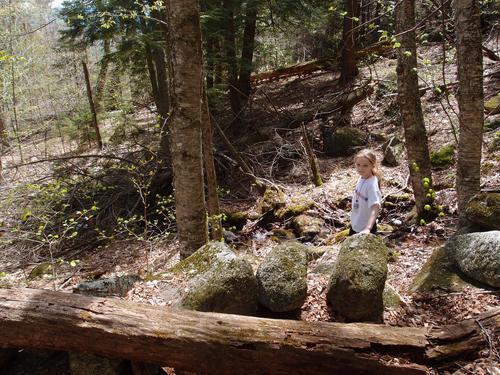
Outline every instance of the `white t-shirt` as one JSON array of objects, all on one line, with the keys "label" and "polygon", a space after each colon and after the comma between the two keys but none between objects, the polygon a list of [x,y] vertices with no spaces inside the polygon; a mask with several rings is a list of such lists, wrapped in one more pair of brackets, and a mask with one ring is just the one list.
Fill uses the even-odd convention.
[{"label": "white t-shirt", "polygon": [[371,211],[371,207],[375,204],[381,205],[381,193],[378,186],[378,180],[376,176],[372,176],[366,179],[360,177],[356,185],[356,187],[352,197],[351,224],[352,229],[356,232],[360,232],[365,229],[369,219]]}]

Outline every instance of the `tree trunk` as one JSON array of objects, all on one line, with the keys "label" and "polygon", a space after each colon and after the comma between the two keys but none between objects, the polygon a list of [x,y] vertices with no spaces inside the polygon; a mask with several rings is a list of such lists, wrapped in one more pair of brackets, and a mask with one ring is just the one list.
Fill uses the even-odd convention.
[{"label": "tree trunk", "polygon": [[255,1],[250,1],[247,5],[245,20],[245,26],[244,31],[241,57],[240,70],[238,84],[240,103],[241,107],[247,101],[251,91],[251,83],[250,79],[252,68],[253,56],[255,43],[255,39],[257,15],[258,10]]},{"label": "tree trunk", "polygon": [[[426,366],[475,354],[488,345],[486,336],[495,337],[500,330],[500,309],[492,310],[477,317],[454,325],[439,327],[394,327],[374,324],[356,323],[352,324],[277,320],[227,314],[207,313],[136,304],[127,301],[32,289],[0,289],[0,347],[37,348],[84,352],[173,367],[177,369],[205,374],[385,374],[426,374]],[[395,361],[386,360],[395,357]]]},{"label": "tree trunk", "polygon": [[87,93],[90,109],[92,116],[92,122],[94,129],[99,149],[102,149],[102,145],[103,146],[100,132],[97,120],[97,116],[92,95],[91,83],[90,82],[89,74],[86,63],[82,59],[82,64],[85,78]]},{"label": "tree trunk", "polygon": [[236,56],[236,34],[234,20],[235,0],[223,0],[223,6],[226,13],[225,20],[224,41],[224,45],[226,56],[226,60],[228,72],[228,80],[229,98],[232,112],[235,118],[233,122],[238,123],[238,119],[241,109],[240,95],[238,88],[238,64]]},{"label": "tree trunk", "polygon": [[210,239],[218,241],[222,239],[222,227],[217,187],[217,179],[214,162],[213,147],[213,127],[211,123],[211,119],[206,92],[206,88],[204,86],[203,95],[202,111],[203,147],[203,154],[207,192],[207,208],[210,233]]},{"label": "tree trunk", "polygon": [[0,184],[4,181],[3,174],[3,167],[2,160],[4,149],[5,144],[6,146],[7,140],[7,136],[5,124],[3,120],[3,117],[0,113]]},{"label": "tree trunk", "polygon": [[342,38],[343,44],[341,54],[341,74],[340,81],[342,84],[346,84],[353,80],[359,73],[356,58],[356,52],[358,31],[354,28],[359,25],[360,9],[360,0],[344,0],[346,14],[343,21],[343,31]]},{"label": "tree trunk", "polygon": [[459,109],[459,136],[456,186],[458,198],[458,206],[460,218],[460,226],[466,225],[465,210],[467,203],[471,197],[480,191],[480,165],[482,150],[484,112],[484,101],[482,67],[482,56],[481,45],[482,45],[479,2],[472,0],[455,0],[453,4],[455,13],[455,22],[459,87],[457,96]]},{"label": "tree trunk", "polygon": [[167,125],[170,107],[170,102],[168,86],[168,81],[164,50],[157,46],[153,51],[153,58],[155,65],[156,79],[158,91],[157,92],[158,97],[157,100],[157,109],[159,118],[161,133],[158,154],[158,159],[165,161],[169,158],[169,138],[167,130],[168,126]]},{"label": "tree trunk", "polygon": [[168,35],[169,71],[169,77],[172,111],[170,127],[171,131],[171,140],[170,144],[174,174],[174,183],[177,229],[179,237],[181,259],[190,255],[207,242],[207,226],[204,195],[201,112],[202,108],[202,66],[201,35],[198,4],[198,0],[168,0],[167,5],[167,13],[169,29]]},{"label": "tree trunk", "polygon": [[97,81],[95,92],[95,102],[96,112],[99,112],[102,108],[102,102],[109,64],[110,44],[110,40],[106,38],[103,42],[103,50],[104,54],[102,59],[100,63],[100,69]]},{"label": "tree trunk", "polygon": [[402,0],[396,8],[396,33],[401,34],[398,38],[401,46],[398,50],[398,63],[397,67],[398,87],[398,98],[402,123],[404,127],[404,131],[410,175],[418,217],[425,220],[427,215],[432,210],[424,210],[425,205],[432,202],[426,196],[432,187],[432,179],[427,136],[422,111],[418,85],[416,44],[415,37],[415,0]]}]

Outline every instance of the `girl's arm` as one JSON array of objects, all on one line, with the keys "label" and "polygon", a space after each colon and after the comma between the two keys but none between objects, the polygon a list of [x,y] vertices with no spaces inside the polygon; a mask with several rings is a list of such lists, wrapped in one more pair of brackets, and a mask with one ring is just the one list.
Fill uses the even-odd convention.
[{"label": "girl's arm", "polygon": [[370,233],[371,228],[372,228],[376,221],[376,219],[380,210],[380,203],[376,203],[371,206],[370,216],[369,218],[366,227],[359,233]]}]

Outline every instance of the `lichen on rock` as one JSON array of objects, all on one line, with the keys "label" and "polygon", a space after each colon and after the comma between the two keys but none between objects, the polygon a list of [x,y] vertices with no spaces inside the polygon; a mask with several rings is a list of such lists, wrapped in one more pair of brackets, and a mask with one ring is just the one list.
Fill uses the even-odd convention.
[{"label": "lichen on rock", "polygon": [[305,302],[307,295],[307,256],[305,246],[295,241],[290,241],[281,244],[274,248],[265,258],[260,265],[256,274],[259,287],[259,302],[265,307],[274,312],[282,312],[295,310],[301,306]]}]

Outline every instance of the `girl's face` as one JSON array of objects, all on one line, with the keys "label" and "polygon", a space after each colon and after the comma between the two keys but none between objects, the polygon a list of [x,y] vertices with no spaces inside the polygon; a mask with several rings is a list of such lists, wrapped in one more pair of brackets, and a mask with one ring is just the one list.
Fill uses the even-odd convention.
[{"label": "girl's face", "polygon": [[364,157],[357,157],[355,161],[355,166],[356,170],[361,177],[366,179],[367,178],[371,177],[373,175],[372,170],[373,165],[372,164],[369,159],[368,159]]}]

